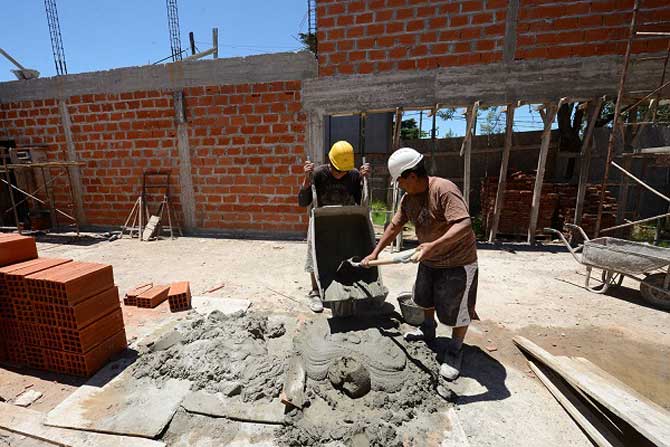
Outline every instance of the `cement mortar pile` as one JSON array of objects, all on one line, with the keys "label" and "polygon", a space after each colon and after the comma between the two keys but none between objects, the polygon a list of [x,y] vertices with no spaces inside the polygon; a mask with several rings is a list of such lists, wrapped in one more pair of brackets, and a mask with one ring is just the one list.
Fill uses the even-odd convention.
[{"label": "cement mortar pile", "polygon": [[[441,412],[449,407],[449,403],[439,396],[435,390],[439,366],[435,354],[423,343],[408,344],[403,339],[396,324],[390,320],[381,321],[341,320],[319,321],[308,322],[294,340],[294,346],[303,361],[308,378],[306,388],[307,404],[303,410],[294,409],[287,417],[287,425],[276,430],[277,441],[282,445],[297,446],[333,444],[382,446],[423,445],[427,436],[441,433],[444,422]],[[350,389],[339,386],[344,376],[351,378]]]},{"label": "cement mortar pile", "polygon": [[206,317],[201,317],[188,321],[176,330],[155,343],[149,352],[141,356],[133,366],[133,375],[137,378],[149,377],[159,383],[170,378],[190,380],[192,384],[192,390],[204,390],[212,392],[221,392],[228,397],[239,395],[244,402],[252,402],[260,399],[269,400],[278,397],[281,392],[286,365],[286,353],[269,353],[266,342],[268,338],[284,335],[284,326],[270,325],[266,316],[250,313],[237,313],[228,316],[216,310]]}]

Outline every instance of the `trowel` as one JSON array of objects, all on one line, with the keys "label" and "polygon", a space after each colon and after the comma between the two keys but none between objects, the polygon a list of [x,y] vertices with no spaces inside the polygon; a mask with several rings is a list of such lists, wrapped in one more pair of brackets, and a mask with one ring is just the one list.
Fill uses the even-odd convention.
[{"label": "trowel", "polygon": [[413,255],[419,251],[419,248],[415,248],[399,252],[390,257],[379,259],[369,261],[367,265],[363,265],[360,258],[354,257],[345,260],[341,262],[337,269],[338,274],[339,273],[344,270],[352,268],[367,268],[377,266],[412,262],[416,262],[416,260],[412,259]]}]

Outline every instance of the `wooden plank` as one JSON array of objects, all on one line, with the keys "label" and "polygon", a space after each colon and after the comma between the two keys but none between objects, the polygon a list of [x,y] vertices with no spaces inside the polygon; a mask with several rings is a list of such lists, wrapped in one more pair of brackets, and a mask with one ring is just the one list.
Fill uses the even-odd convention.
[{"label": "wooden plank", "polygon": [[162,447],[166,445],[162,442],[141,438],[88,432],[47,426],[43,424],[44,414],[40,412],[11,405],[4,403],[0,403],[0,427],[8,431],[62,446],[75,447]]},{"label": "wooden plank", "polygon": [[549,371],[543,372],[538,365],[529,360],[529,366],[535,374],[559,403],[588,436],[594,444],[600,447],[623,447],[623,443],[621,439],[621,433],[612,429],[611,424],[607,424],[602,420],[603,416],[598,412],[585,404],[580,400],[578,392],[569,386],[565,385],[557,375]]},{"label": "wooden plank", "polygon": [[545,172],[549,146],[551,135],[551,127],[558,110],[566,98],[562,98],[558,104],[548,104],[544,123],[544,128],[538,161],[538,164],[531,208],[530,223],[528,231],[528,244],[534,244],[535,240],[535,234],[537,227],[540,205],[541,193]]},{"label": "wooden plank", "polygon": [[590,168],[591,156],[593,141],[592,137],[596,122],[601,110],[603,101],[603,97],[596,97],[589,103],[590,109],[587,128],[582,143],[580,158],[580,168],[578,184],[578,188],[574,221],[575,225],[581,225],[584,203]]},{"label": "wooden plank", "polygon": [[285,379],[281,400],[284,404],[299,408],[303,408],[305,401],[304,391],[306,382],[306,371],[302,360],[300,356],[295,355],[290,359]]},{"label": "wooden plank", "polygon": [[463,192],[463,196],[466,203],[469,206],[471,178],[471,152],[472,138],[476,130],[476,124],[479,105],[481,101],[475,101],[473,105],[468,108],[468,120],[466,134],[461,147],[460,155],[464,157],[464,171]]},{"label": "wooden plank", "polygon": [[[624,220],[625,214],[627,209],[629,188],[629,181],[627,175],[621,175],[621,183],[619,187],[619,190],[617,202],[618,203],[615,224],[621,224]],[[632,158],[627,158],[623,160],[624,168],[628,171],[630,171],[632,166]]]},{"label": "wooden plank", "polygon": [[506,115],[506,127],[505,142],[502,157],[495,203],[494,210],[494,214],[488,241],[491,243],[495,241],[504,199],[505,190],[506,188],[507,170],[513,142],[513,126],[515,107],[513,103],[507,104]]},{"label": "wooden plank", "polygon": [[635,181],[643,187],[655,194],[666,201],[670,203],[670,197],[666,196],[650,186],[622,167],[615,162],[613,160],[610,164]]},{"label": "wooden plank", "polygon": [[573,361],[568,358],[559,358],[552,355],[529,340],[517,335],[513,340],[522,350],[540,361],[560,375],[573,386],[578,388],[599,404],[627,423],[643,436],[660,447],[670,447],[670,413],[604,372],[594,373],[593,369],[598,367],[584,367],[582,362]]}]

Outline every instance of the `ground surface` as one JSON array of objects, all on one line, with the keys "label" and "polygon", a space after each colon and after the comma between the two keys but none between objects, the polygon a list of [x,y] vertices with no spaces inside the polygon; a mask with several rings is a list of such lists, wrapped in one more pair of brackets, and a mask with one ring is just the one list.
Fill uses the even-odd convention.
[{"label": "ground surface", "polygon": [[[622,287],[607,295],[597,295],[580,288],[584,281],[583,270],[568,253],[555,247],[529,251],[528,247],[508,245],[504,247],[482,246],[479,251],[480,268],[478,310],[481,320],[472,325],[466,341],[470,345],[466,354],[463,375],[456,385],[458,415],[472,446],[591,445],[588,440],[529,370],[524,358],[513,345],[512,337],[520,333],[554,354],[585,357],[665,408],[670,409],[670,319],[670,313],[648,308],[640,301],[637,283],[627,280]],[[111,264],[114,268],[115,279],[121,291],[149,282],[164,284],[179,280],[189,280],[193,294],[250,299],[254,308],[295,315],[304,318],[328,318],[329,311],[317,317],[310,313],[304,297],[310,281],[302,269],[306,247],[304,242],[185,238],[147,242],[126,239],[109,242],[95,235],[73,242],[68,238],[52,237],[38,244],[40,255]],[[82,381],[62,378],[44,373],[0,370],[0,395],[9,401],[29,386],[44,393],[44,397],[30,407],[36,410],[48,411],[70,394]],[[143,336],[170,314],[166,303],[153,310],[124,308],[128,337]],[[416,265],[401,265],[382,268],[383,282],[390,290],[389,301],[393,303],[400,292],[411,290]],[[448,336],[449,330],[441,327],[441,335]]]}]

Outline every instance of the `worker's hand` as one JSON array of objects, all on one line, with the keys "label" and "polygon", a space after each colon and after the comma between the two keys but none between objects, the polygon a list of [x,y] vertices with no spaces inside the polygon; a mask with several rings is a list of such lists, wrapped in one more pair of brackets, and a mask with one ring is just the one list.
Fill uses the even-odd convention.
[{"label": "worker's hand", "polygon": [[369,261],[376,260],[378,256],[375,252],[372,253],[364,258],[361,262],[361,265],[367,268],[368,266],[369,268]]},{"label": "worker's hand", "polygon": [[423,243],[418,246],[417,250],[411,258],[412,262],[420,262],[430,258],[435,251],[436,247],[434,243],[430,242],[428,243]]},{"label": "worker's hand", "polygon": [[362,177],[367,177],[369,174],[371,170],[370,164],[369,163],[365,163],[360,167],[359,171]]},{"label": "worker's hand", "polygon": [[306,161],[305,162],[303,168],[305,175],[307,178],[311,177],[312,174],[314,170],[314,163],[308,160]]}]

